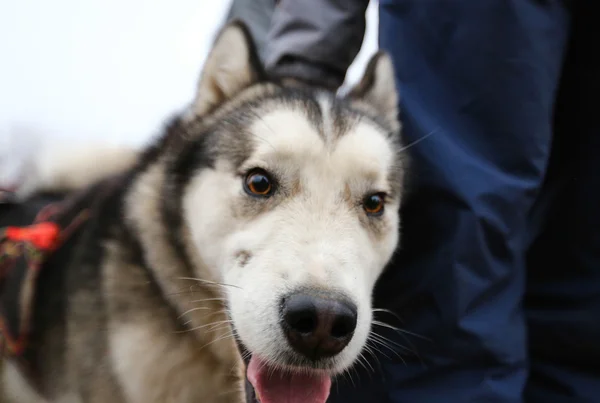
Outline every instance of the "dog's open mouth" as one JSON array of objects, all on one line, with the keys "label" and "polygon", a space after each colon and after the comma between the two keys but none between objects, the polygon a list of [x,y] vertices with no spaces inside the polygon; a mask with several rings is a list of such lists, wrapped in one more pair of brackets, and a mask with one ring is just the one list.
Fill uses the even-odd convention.
[{"label": "dog's open mouth", "polygon": [[238,340],[238,345],[245,358],[246,370],[246,403],[325,403],[329,396],[331,385],[331,377],[324,372],[295,372],[285,369],[277,368],[257,357],[248,353]]}]

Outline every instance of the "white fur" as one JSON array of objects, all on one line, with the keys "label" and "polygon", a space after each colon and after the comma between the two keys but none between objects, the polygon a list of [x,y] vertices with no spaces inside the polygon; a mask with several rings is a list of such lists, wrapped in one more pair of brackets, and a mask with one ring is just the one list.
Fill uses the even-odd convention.
[{"label": "white fur", "polygon": [[[147,323],[135,322],[128,325],[118,325],[110,335],[110,353],[115,370],[120,379],[127,402],[132,403],[195,402],[223,402],[236,401],[233,395],[227,396],[227,388],[226,373],[213,371],[214,357],[207,351],[203,356],[195,341],[188,337],[179,338],[171,333],[171,337],[164,337],[168,331],[163,327],[154,328]],[[213,385],[222,385],[222,388],[197,388],[198,382]],[[216,390],[221,390],[221,396],[210,395]],[[203,360],[205,365],[199,365]],[[147,371],[151,367],[153,371]]]},{"label": "white fur", "polygon": [[[376,237],[360,222],[359,215],[366,213],[358,206],[350,206],[340,198],[346,188],[358,202],[368,191],[388,191],[387,178],[394,160],[393,149],[384,134],[373,125],[363,121],[334,143],[327,144],[300,112],[283,108],[265,115],[250,129],[257,141],[254,155],[248,161],[245,168],[260,167],[286,173],[289,180],[301,182],[299,193],[255,219],[235,216],[233,207],[245,197],[240,177],[225,163],[218,165],[215,170],[205,170],[194,179],[184,200],[185,214],[193,239],[205,263],[219,279],[240,288],[229,288],[229,308],[235,327],[242,340],[252,353],[275,362],[282,352],[292,352],[279,326],[279,301],[287,293],[299,287],[314,287],[346,293],[358,305],[358,324],[351,342],[334,360],[333,373],[342,372],[354,362],[365,345],[371,325],[371,295],[374,283],[395,249],[398,239],[398,201],[393,201],[387,206],[385,215],[376,219],[387,221],[387,233]],[[240,252],[248,252],[252,256],[243,268],[238,259]]]},{"label": "white fur", "polygon": [[8,401],[2,403],[47,403],[46,400],[42,399],[30,386],[19,370],[14,364],[4,361],[2,371],[2,388]]},{"label": "white fur", "polygon": [[[4,394],[2,397],[8,400],[0,400],[3,403],[48,403],[48,401],[39,396],[32,388],[16,366],[8,361],[0,363],[2,367],[2,382],[0,383]],[[72,394],[68,394],[53,401],[56,403],[81,403],[80,399]]]}]

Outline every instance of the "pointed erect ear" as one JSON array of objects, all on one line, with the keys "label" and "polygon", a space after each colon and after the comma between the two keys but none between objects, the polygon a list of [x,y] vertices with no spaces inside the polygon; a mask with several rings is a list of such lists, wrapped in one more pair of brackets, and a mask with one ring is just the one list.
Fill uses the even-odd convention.
[{"label": "pointed erect ear", "polygon": [[370,60],[367,65],[363,76],[356,86],[350,90],[348,97],[361,100],[372,106],[389,122],[396,126],[398,121],[398,105],[399,97],[397,91],[394,75],[394,68],[390,56],[386,53],[382,51],[378,51]]},{"label": "pointed erect ear", "polygon": [[259,81],[263,75],[263,69],[249,30],[241,21],[235,20],[226,24],[219,33],[205,62],[198,85],[196,97],[193,103],[193,113],[197,115],[204,115],[249,86]]}]

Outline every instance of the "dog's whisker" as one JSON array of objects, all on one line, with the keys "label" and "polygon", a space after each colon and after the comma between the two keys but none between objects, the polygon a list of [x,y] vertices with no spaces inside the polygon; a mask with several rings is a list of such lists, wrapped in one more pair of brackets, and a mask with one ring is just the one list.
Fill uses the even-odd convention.
[{"label": "dog's whisker", "polygon": [[[200,316],[201,319],[208,318],[212,317],[216,315],[224,315],[228,317],[229,317],[223,309],[219,309],[215,310],[213,308],[207,307],[196,307],[190,309],[179,316],[178,319],[182,318],[185,315],[191,313],[191,311],[196,310],[205,310],[210,311],[204,315]],[[190,319],[185,322],[186,325],[192,322],[193,320],[194,319]]]},{"label": "dog's whisker", "polygon": [[[398,357],[405,365],[406,363],[404,359],[396,350],[384,343],[380,341],[375,339],[371,339],[371,341],[377,345],[382,347],[388,350],[394,354],[397,358]],[[373,347],[381,354],[382,354],[389,360],[391,360],[391,357],[390,357],[381,350],[381,348],[378,348],[374,345]]]},{"label": "dog's whisker", "polygon": [[360,386],[360,374],[359,374],[356,366],[351,366],[349,369],[349,373],[352,373],[357,376],[358,380],[358,385],[354,386]]},{"label": "dog's whisker", "polygon": [[395,317],[400,322],[404,324],[404,322],[400,316],[394,312],[388,309],[379,308],[376,308],[372,309],[372,312],[377,313],[386,313],[391,315]]},{"label": "dog's whisker", "polygon": [[364,351],[368,353],[375,361],[375,362],[381,371],[382,369],[381,363],[379,358],[375,353],[369,344],[367,343],[364,347]]},{"label": "dog's whisker", "polygon": [[217,325],[214,327],[207,330],[206,333],[218,332],[223,330],[230,329],[232,324],[233,323],[228,323],[226,324],[221,324]]},{"label": "dog's whisker", "polygon": [[169,296],[175,296],[187,294],[192,294],[200,291],[189,290],[185,290],[187,291],[180,291],[171,293],[167,293],[164,295]]},{"label": "dog's whisker", "polygon": [[375,325],[391,329],[397,332],[405,334],[416,337],[423,340],[431,342],[432,341],[431,339],[421,335],[396,327],[393,326],[381,321],[374,320],[371,322]]},{"label": "dog's whisker", "polygon": [[364,363],[362,359],[363,357],[359,354],[356,359],[356,363],[358,364],[366,370],[367,370],[367,368]]},{"label": "dog's whisker", "polygon": [[414,346],[408,347],[402,344],[396,342],[380,335],[374,333],[371,337],[385,343],[390,346],[394,346],[400,350],[404,352],[412,354],[418,357],[419,356],[417,352],[415,351]]},{"label": "dog's whisker", "polygon": [[192,300],[187,303],[196,303],[212,301],[227,301],[227,298],[217,297],[213,298],[209,298],[197,300]]},{"label": "dog's whisker", "polygon": [[356,383],[355,385],[354,379],[350,370],[350,368],[348,368],[344,373],[348,375],[348,379],[349,379],[354,389],[355,387],[356,389]]},{"label": "dog's whisker", "polygon": [[184,312],[180,315],[179,315],[177,319],[181,319],[184,316],[195,311],[202,310],[211,310],[211,308],[209,307],[194,307],[196,308],[192,308]]},{"label": "dog's whisker", "polygon": [[375,353],[375,352],[371,346],[367,344],[366,347],[367,351],[371,354],[380,368],[381,370],[381,362],[379,358]]},{"label": "dog's whisker", "polygon": [[406,348],[406,346],[402,346],[404,347],[413,354],[423,363],[423,359],[418,352],[416,346],[412,342],[407,335],[409,335],[420,338],[420,339],[431,342],[432,340],[428,338],[409,331],[392,326],[384,322],[373,320],[372,323],[377,326],[388,328],[397,332],[408,344],[411,348]]},{"label": "dog's whisker", "polygon": [[192,277],[177,277],[178,280],[189,281],[193,281],[208,285],[212,285],[226,287],[230,287],[239,289],[243,289],[244,288],[235,285],[217,282],[198,278]]},{"label": "dog's whisker", "polygon": [[188,287],[184,287],[184,289],[176,292],[167,293],[166,296],[173,296],[189,294],[198,294],[207,292],[206,288],[201,287],[222,287],[218,289],[221,290],[226,289],[226,287],[219,284],[207,283],[202,283],[198,284],[193,284]]},{"label": "dog's whisker", "polygon": [[350,369],[348,368],[346,368],[341,374],[342,379],[351,381],[349,382],[354,385],[354,383],[350,373]]},{"label": "dog's whisker", "polygon": [[383,340],[379,339],[375,337],[372,337],[371,340],[374,343],[382,347],[387,349],[393,353],[395,355],[405,364],[406,364],[406,362],[400,353],[390,345]]},{"label": "dog's whisker", "polygon": [[361,356],[365,363],[369,368],[371,371],[371,373],[375,373],[375,369],[374,368],[371,364],[368,358],[362,353],[361,352]]},{"label": "dog's whisker", "polygon": [[[188,329],[179,331],[179,333],[191,332],[197,330],[199,330],[205,327],[209,327],[214,325],[214,323],[207,323],[201,326],[197,327],[196,327],[192,329]],[[194,320],[190,319],[183,322],[184,327],[190,325],[193,321]],[[206,331],[208,332],[210,329]]]},{"label": "dog's whisker", "polygon": [[[374,354],[378,353],[384,356],[387,360],[391,360],[391,357],[388,355],[377,346],[375,345],[371,345],[368,347],[371,347],[371,350],[373,353]],[[374,341],[370,339],[369,339],[367,341],[367,345],[370,345],[368,344]]]},{"label": "dog's whisker", "polygon": [[395,346],[400,349],[407,352],[415,354],[417,353],[410,348],[394,341],[387,338],[381,335],[376,333],[372,333],[371,336],[373,338],[386,343],[390,346]]},{"label": "dog's whisker", "polygon": [[235,336],[233,332],[229,332],[229,333],[223,336],[217,338],[206,344],[201,347],[200,347],[199,351],[200,351],[209,346],[220,341],[222,341],[230,338],[234,338],[234,336]]},{"label": "dog's whisker", "polygon": [[439,126],[431,131],[427,134],[400,148],[399,151],[400,152],[406,151],[408,149],[423,141],[435,133],[441,128]]},{"label": "dog's whisker", "polygon": [[369,375],[371,377],[372,375],[375,371],[373,367],[371,365],[368,360],[364,355],[362,351],[357,358],[357,362],[362,366]]},{"label": "dog's whisker", "polygon": [[228,390],[225,390],[220,392],[215,396],[219,397],[223,397],[223,396],[235,393],[241,393],[245,390],[243,388],[237,387],[236,388],[232,388]]},{"label": "dog's whisker", "polygon": [[175,331],[175,333],[183,333],[190,332],[198,330],[211,326],[215,325],[217,323],[232,323],[232,321],[230,320],[225,320],[221,321],[212,323],[204,324],[200,326],[195,327],[190,329],[187,329],[179,331]]}]

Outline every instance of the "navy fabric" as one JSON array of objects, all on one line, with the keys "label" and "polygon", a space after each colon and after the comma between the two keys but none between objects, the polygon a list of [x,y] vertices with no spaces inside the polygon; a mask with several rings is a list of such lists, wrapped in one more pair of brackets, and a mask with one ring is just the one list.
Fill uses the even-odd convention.
[{"label": "navy fabric", "polygon": [[[333,386],[331,402],[517,403],[600,402],[600,376],[592,373],[600,364],[600,129],[593,109],[597,104],[599,64],[590,57],[598,46],[590,23],[579,15],[592,15],[592,10],[570,9],[581,3],[552,0],[456,0],[450,1],[380,0],[380,46],[393,55],[400,94],[405,139],[412,162],[410,193],[403,208],[402,249],[379,282],[375,295],[376,305],[393,312],[378,312],[378,320],[424,337],[396,331],[378,324],[379,334],[369,342],[371,349],[381,351],[352,373],[346,374]],[[572,29],[576,22],[590,31]]]},{"label": "navy fabric", "polygon": [[597,97],[600,92],[600,49],[598,45],[600,34],[597,27],[599,13],[591,8],[591,3],[579,2],[575,5],[571,43],[557,100],[555,141],[542,201],[550,201],[537,211],[538,217],[544,217],[541,235],[535,239],[528,256],[528,284],[524,307],[527,315],[531,368],[529,382],[525,391],[526,401],[538,403],[569,403],[600,402],[600,149],[600,126]]}]

